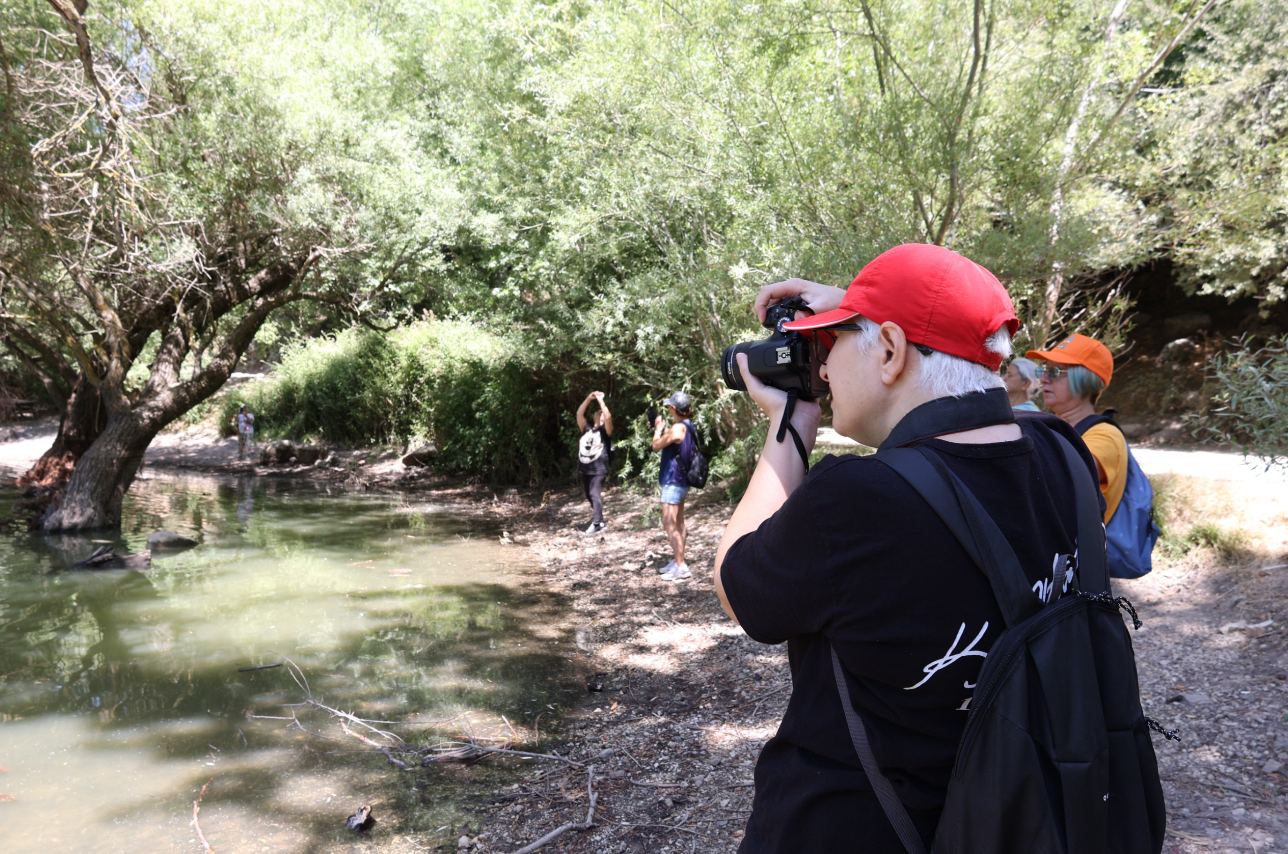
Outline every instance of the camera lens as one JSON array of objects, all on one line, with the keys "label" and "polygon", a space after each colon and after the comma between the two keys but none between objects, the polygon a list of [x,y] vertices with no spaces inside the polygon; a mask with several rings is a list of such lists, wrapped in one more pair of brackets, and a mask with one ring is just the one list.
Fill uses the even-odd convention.
[{"label": "camera lens", "polygon": [[746,391],[746,384],[742,375],[740,367],[736,359],[737,354],[747,352],[759,342],[746,342],[730,346],[725,349],[722,356],[721,365],[723,381],[729,388],[740,391]]}]

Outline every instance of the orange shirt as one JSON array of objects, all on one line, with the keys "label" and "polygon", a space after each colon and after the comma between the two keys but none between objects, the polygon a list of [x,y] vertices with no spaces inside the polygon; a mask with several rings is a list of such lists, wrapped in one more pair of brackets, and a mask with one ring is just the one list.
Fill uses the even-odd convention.
[{"label": "orange shirt", "polygon": [[1128,465],[1128,453],[1126,441],[1121,431],[1109,423],[1099,423],[1088,429],[1081,437],[1099,464],[1100,486],[1106,502],[1104,521],[1107,525],[1120,503],[1126,484]]}]

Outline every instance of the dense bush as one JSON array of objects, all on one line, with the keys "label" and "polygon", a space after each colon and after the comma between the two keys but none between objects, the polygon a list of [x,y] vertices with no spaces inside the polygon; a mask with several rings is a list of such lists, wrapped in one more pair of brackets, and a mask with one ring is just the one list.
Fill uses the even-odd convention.
[{"label": "dense bush", "polygon": [[237,408],[245,402],[256,415],[257,429],[267,437],[313,438],[345,443],[388,443],[408,445],[431,440],[439,449],[437,468],[443,472],[484,477],[490,481],[532,483],[570,469],[572,437],[564,435],[571,419],[567,382],[517,339],[492,334],[463,322],[421,321],[387,334],[353,328],[332,338],[313,339],[288,346],[272,379],[230,391],[220,416],[227,429]]}]

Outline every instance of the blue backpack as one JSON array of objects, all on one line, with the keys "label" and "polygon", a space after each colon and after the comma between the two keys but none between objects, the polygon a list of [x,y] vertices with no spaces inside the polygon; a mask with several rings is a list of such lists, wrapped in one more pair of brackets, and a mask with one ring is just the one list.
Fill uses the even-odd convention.
[{"label": "blue backpack", "polygon": [[[1153,518],[1153,487],[1128,448],[1127,453],[1127,480],[1121,500],[1114,514],[1106,525],[1109,576],[1116,578],[1139,578],[1152,570],[1152,550],[1161,533]],[[1089,416],[1078,423],[1075,428],[1080,436],[1095,424],[1108,423],[1121,432],[1121,427],[1114,421],[1111,410],[1108,414]]]}]

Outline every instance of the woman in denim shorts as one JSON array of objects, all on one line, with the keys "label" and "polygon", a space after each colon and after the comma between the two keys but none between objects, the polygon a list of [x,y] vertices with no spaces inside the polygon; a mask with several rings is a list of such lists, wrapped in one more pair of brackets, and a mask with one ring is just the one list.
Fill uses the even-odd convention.
[{"label": "woman in denim shorts", "polygon": [[690,578],[691,574],[685,562],[686,533],[684,515],[684,501],[689,488],[686,472],[687,462],[692,459],[695,442],[691,420],[691,399],[687,393],[680,391],[674,393],[664,401],[672,423],[668,426],[667,419],[659,416],[654,424],[653,450],[662,452],[660,474],[662,514],[663,526],[674,555],[673,560],[660,570],[664,579],[671,581],[680,581]]}]

